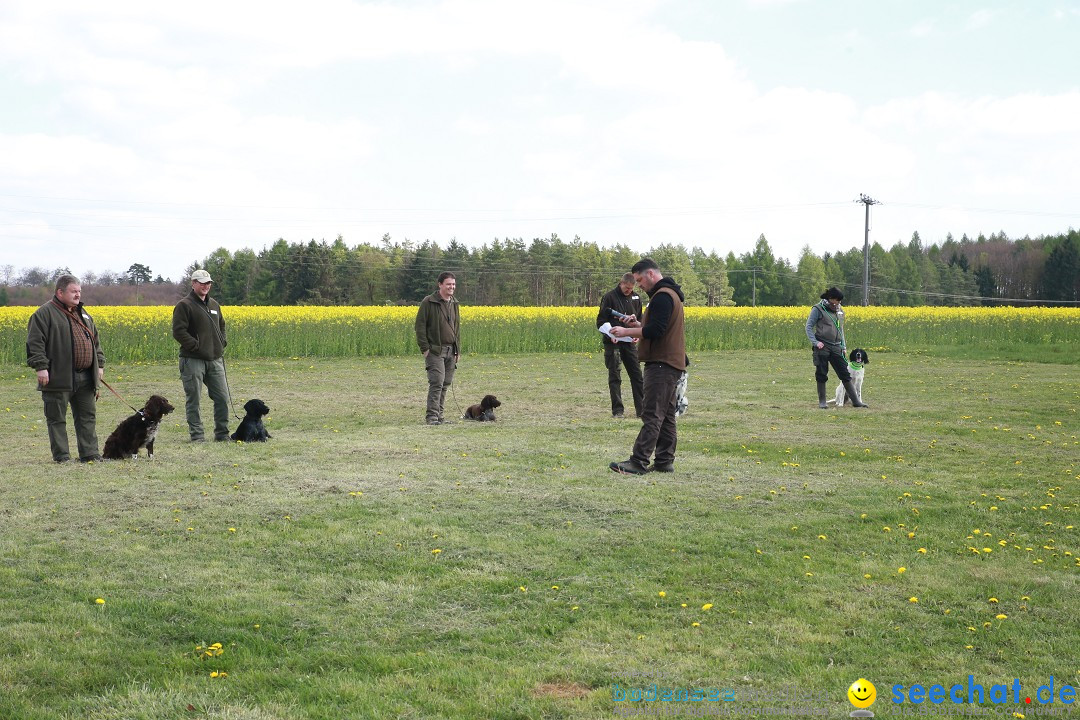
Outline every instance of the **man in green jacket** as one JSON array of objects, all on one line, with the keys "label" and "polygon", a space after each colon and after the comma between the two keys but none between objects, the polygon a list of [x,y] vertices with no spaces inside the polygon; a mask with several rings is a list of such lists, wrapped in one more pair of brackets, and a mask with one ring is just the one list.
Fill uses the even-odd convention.
[{"label": "man in green jacket", "polygon": [[456,276],[450,272],[442,272],[438,278],[438,290],[421,301],[415,321],[415,329],[418,345],[425,359],[425,366],[428,378],[428,389],[426,409],[426,422],[430,425],[444,424],[443,410],[447,388],[451,385],[459,356],[459,307],[454,295],[456,287]]},{"label": "man in green jacket", "polygon": [[226,381],[223,354],[226,344],[225,323],[219,304],[208,296],[213,282],[207,270],[197,269],[191,275],[191,292],[176,305],[173,312],[172,335],[179,344],[179,369],[186,397],[186,413],[191,442],[202,442],[205,438],[200,412],[200,396],[204,383],[214,406],[214,437],[217,442],[230,440],[228,390]]},{"label": "man in green jacket", "polygon": [[78,279],[65,273],[57,278],[54,298],[34,312],[29,321],[26,347],[28,365],[36,371],[38,388],[42,396],[53,460],[58,463],[70,461],[66,422],[67,408],[70,403],[81,463],[100,460],[96,430],[96,404],[98,383],[102,380],[105,360],[98,338],[96,326],[81,302],[81,286]]}]

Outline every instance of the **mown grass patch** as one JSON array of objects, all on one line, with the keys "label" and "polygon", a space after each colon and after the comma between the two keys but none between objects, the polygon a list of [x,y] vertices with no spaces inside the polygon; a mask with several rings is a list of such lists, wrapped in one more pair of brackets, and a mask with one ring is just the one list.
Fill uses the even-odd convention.
[{"label": "mown grass patch", "polygon": [[[234,361],[228,370],[238,403],[259,396],[272,407],[267,445],[187,444],[181,409],[159,436],[155,461],[53,466],[30,370],[1,368],[0,593],[0,715],[6,718],[357,717],[456,718],[613,717],[612,686],[650,673],[673,685],[760,691],[792,686],[827,696],[830,716],[851,711],[844,694],[853,680],[865,676],[879,688],[875,714],[888,717],[892,684],[1023,681],[1025,687],[1077,682],[1078,498],[1080,377],[1071,365],[993,361],[976,363],[881,352],[866,371],[867,410],[817,410],[808,352],[695,353],[689,415],[681,419],[677,473],[633,479],[609,472],[607,462],[628,457],[637,424],[610,418],[603,359],[596,353],[464,357],[450,403],[461,408],[491,391],[505,401],[495,424],[423,425],[423,373],[419,357]],[[133,403],[155,392],[183,401],[174,365],[113,366],[107,378]],[[101,438],[129,411],[105,395],[98,406]],[[216,643],[223,653],[206,659],[198,650]]]}]

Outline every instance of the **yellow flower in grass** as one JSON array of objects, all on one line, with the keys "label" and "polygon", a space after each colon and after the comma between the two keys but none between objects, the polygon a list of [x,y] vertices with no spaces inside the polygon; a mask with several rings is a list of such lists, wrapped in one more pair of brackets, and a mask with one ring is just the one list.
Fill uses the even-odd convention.
[{"label": "yellow flower in grass", "polygon": [[711,603],[705,603],[702,607],[702,611],[707,611],[711,609],[714,605]]},{"label": "yellow flower in grass", "polygon": [[918,603],[918,598],[913,596],[909,598],[909,603]]},{"label": "yellow flower in grass", "polygon": [[897,569],[897,573],[899,574],[903,574],[906,572],[907,568],[902,566]]},{"label": "yellow flower in grass", "polygon": [[917,551],[918,553],[923,554],[927,554],[928,550],[924,547],[920,547]]},{"label": "yellow flower in grass", "polygon": [[102,598],[96,598],[95,603],[99,605],[104,605],[106,601]]},{"label": "yellow flower in grass", "polygon": [[989,603],[997,603],[999,602],[998,598],[994,597],[990,597],[988,600]]},{"label": "yellow flower in grass", "polygon": [[999,620],[1003,620],[1007,619],[1008,615],[1002,613],[995,616],[995,619]]},{"label": "yellow flower in grass", "polygon": [[666,597],[666,592],[662,590],[658,592],[658,596],[662,598],[665,597]]}]

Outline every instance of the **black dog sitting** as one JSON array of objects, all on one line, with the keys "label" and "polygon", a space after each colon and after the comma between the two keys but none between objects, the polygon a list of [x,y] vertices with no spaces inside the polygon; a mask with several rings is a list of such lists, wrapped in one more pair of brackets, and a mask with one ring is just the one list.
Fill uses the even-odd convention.
[{"label": "black dog sitting", "polygon": [[494,409],[501,406],[502,403],[493,395],[486,395],[479,404],[473,405],[467,408],[462,419],[482,421],[496,421]]},{"label": "black dog sitting", "polygon": [[136,458],[140,448],[145,447],[147,451],[147,457],[152,459],[154,452],[154,443],[161,419],[175,408],[162,396],[152,395],[142,410],[122,421],[108,438],[104,446],[103,457],[109,459],[117,459]]},{"label": "black dog sitting", "polygon": [[244,442],[264,441],[272,437],[265,428],[262,418],[270,412],[270,408],[259,399],[251,399],[244,406],[246,414],[236,431],[230,436],[232,440]]}]

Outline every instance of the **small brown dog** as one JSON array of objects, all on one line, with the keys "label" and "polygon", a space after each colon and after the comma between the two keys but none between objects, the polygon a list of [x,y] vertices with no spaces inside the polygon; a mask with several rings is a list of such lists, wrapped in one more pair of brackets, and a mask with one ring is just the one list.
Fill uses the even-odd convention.
[{"label": "small brown dog", "polygon": [[494,409],[501,406],[502,403],[493,395],[486,395],[479,404],[473,405],[467,408],[462,419],[481,421],[496,421]]}]

